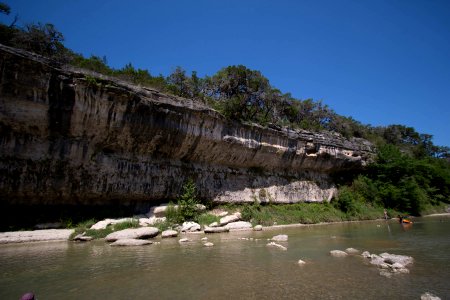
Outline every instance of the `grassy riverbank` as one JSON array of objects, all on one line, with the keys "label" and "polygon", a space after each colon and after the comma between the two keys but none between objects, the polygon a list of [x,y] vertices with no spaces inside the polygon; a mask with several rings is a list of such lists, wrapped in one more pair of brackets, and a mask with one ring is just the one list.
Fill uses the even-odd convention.
[{"label": "grassy riverbank", "polygon": [[[377,220],[384,217],[384,208],[370,205],[370,203],[360,203],[351,211],[345,212],[339,209],[335,205],[328,203],[307,203],[285,204],[260,204],[255,202],[254,204],[224,204],[216,206],[214,208],[232,213],[236,212],[240,212],[243,220],[248,221],[255,225],[271,226],[276,225],[328,223],[348,221]],[[83,232],[87,235],[96,238],[103,238],[110,233],[116,231],[128,228],[134,228],[139,227],[138,219],[136,219],[108,226],[106,229],[94,230],[89,228],[97,221],[95,219],[91,219],[80,223],[74,227],[75,231],[72,237]],[[192,219],[204,227],[221,219],[208,211],[197,215]],[[175,221],[172,217],[168,217],[166,221],[157,223],[153,225],[162,231],[170,228],[174,228],[180,223]],[[440,205],[427,207],[426,214],[439,213],[446,212],[447,205],[441,203]],[[404,213],[392,209],[388,209],[388,216],[393,218],[399,215],[405,215]]]}]

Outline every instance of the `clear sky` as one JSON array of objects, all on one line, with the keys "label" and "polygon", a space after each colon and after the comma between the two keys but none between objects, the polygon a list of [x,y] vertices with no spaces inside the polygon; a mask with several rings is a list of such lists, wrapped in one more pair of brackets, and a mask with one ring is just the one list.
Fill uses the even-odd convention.
[{"label": "clear sky", "polygon": [[314,0],[306,1],[272,0],[198,0],[99,1],[91,0],[64,1],[58,0],[0,0],[12,6],[12,13],[10,17],[1,16],[0,21],[9,22],[15,14],[19,15],[19,25],[37,21],[53,23],[65,36],[66,46],[86,56],[93,54],[106,57],[111,66],[118,68],[130,62],[136,67],[150,70],[152,75],[167,75],[179,65],[189,72],[195,69],[199,75],[212,75],[224,66],[241,64],[260,71],[270,80],[272,85],[301,99],[311,98],[321,100],[340,114],[353,117],[365,124],[379,125],[400,124],[414,127],[419,132],[432,134],[436,145],[450,146],[450,0]]}]

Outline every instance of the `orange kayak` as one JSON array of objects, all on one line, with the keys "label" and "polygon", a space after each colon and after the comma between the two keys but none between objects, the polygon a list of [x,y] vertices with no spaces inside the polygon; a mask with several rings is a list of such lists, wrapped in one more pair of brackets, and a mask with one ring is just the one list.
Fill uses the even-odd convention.
[{"label": "orange kayak", "polygon": [[412,224],[413,222],[407,219],[403,219],[402,222],[402,223],[407,224]]}]

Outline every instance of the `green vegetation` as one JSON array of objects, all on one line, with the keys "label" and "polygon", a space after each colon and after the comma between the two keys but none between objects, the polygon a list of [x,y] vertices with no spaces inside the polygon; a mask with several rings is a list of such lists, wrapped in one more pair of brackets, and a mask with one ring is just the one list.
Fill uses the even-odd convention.
[{"label": "green vegetation", "polygon": [[93,219],[85,221],[81,222],[74,228],[75,230],[73,234],[71,235],[70,239],[73,239],[76,235],[84,233],[86,236],[90,236],[95,239],[104,238],[109,234],[113,232],[118,231],[125,229],[132,228],[139,228],[139,221],[135,219],[131,219],[128,221],[123,222],[107,226],[105,229],[95,230],[89,228],[97,222]]},{"label": "green vegetation", "polygon": [[[355,211],[357,205],[361,203],[369,203],[377,206],[389,208],[418,216],[426,210],[432,210],[432,206],[442,206],[442,203],[449,203],[450,191],[450,169],[448,161],[424,155],[420,153],[415,157],[402,151],[397,147],[391,144],[387,144],[379,148],[376,161],[372,164],[362,173],[352,180],[350,184],[341,187],[337,199],[338,206],[345,212]],[[412,152],[417,152],[413,147]]]},{"label": "green vegetation", "polygon": [[[374,215],[383,207],[402,212],[418,215],[426,211],[431,211],[450,202],[450,148],[433,145],[432,135],[417,133],[414,128],[401,125],[391,125],[383,127],[364,125],[352,118],[339,115],[322,102],[311,99],[296,99],[288,93],[283,93],[275,87],[258,71],[250,69],[242,65],[225,67],[212,76],[199,77],[194,70],[190,76],[179,66],[167,78],[162,75],[152,76],[149,70],[136,68],[130,63],[119,69],[115,69],[108,66],[106,57],[93,55],[88,59],[65,47],[63,34],[51,24],[30,24],[23,27],[16,27],[16,17],[10,25],[0,24],[0,40],[3,44],[31,51],[61,62],[125,80],[139,85],[152,87],[167,93],[200,101],[222,113],[228,119],[240,122],[255,123],[277,129],[283,127],[316,131],[331,131],[339,133],[348,138],[364,138],[374,143],[379,150],[375,162],[357,174],[335,174],[341,190],[333,201],[333,206],[322,206],[323,212],[315,205],[294,207],[299,209],[294,216],[287,218],[297,222],[324,221],[331,219],[358,219]],[[178,201],[179,209],[170,208],[168,215],[170,222],[180,223],[186,220],[196,220],[201,217],[196,209],[195,187],[191,181],[184,186],[183,194]],[[247,219],[261,220],[261,222],[272,221],[285,207],[259,206],[244,207],[243,212]],[[11,14],[11,7],[0,2],[0,12],[7,15]],[[86,76],[87,84],[100,85],[94,77]],[[311,217],[304,211],[309,211],[321,217]],[[265,197],[265,191],[261,190],[260,197]],[[253,171],[262,172],[256,165]],[[211,217],[201,216],[206,219]]]},{"label": "green vegetation", "polygon": [[199,209],[200,202],[197,198],[197,194],[196,187],[191,178],[183,186],[183,192],[180,197],[177,201],[177,206],[174,206],[171,202],[169,205],[166,212],[166,217],[169,223],[180,224],[186,221],[197,221],[201,213]]},{"label": "green vegetation", "polygon": [[[370,204],[359,203],[355,203],[351,210],[346,211],[342,210],[337,201],[333,204],[327,203],[304,203],[277,205],[271,204],[265,205],[255,204],[242,205],[241,209],[241,213],[244,220],[252,222],[253,225],[259,224],[268,226],[276,223],[277,225],[298,223],[309,224],[324,222],[334,222],[354,220],[363,220],[383,218],[383,208],[374,206]],[[393,210],[389,211],[389,215],[396,215],[397,211]]]}]

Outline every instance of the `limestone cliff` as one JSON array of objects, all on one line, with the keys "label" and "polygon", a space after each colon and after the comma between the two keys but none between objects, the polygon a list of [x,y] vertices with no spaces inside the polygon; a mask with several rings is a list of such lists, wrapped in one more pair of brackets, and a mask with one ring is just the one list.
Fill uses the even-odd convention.
[{"label": "limestone cliff", "polygon": [[329,200],[336,190],[329,173],[337,170],[361,168],[368,160],[373,152],[371,144],[361,139],[346,140],[338,134],[326,133],[321,134],[277,128],[266,128],[229,121],[216,111],[192,100],[166,95],[152,89],[130,85],[119,80],[58,64],[30,53],[0,45],[0,195],[2,203],[63,204],[93,204],[155,202],[176,198],[188,177],[194,180],[202,198],[225,202],[251,202],[257,199],[264,202],[286,203]]}]

